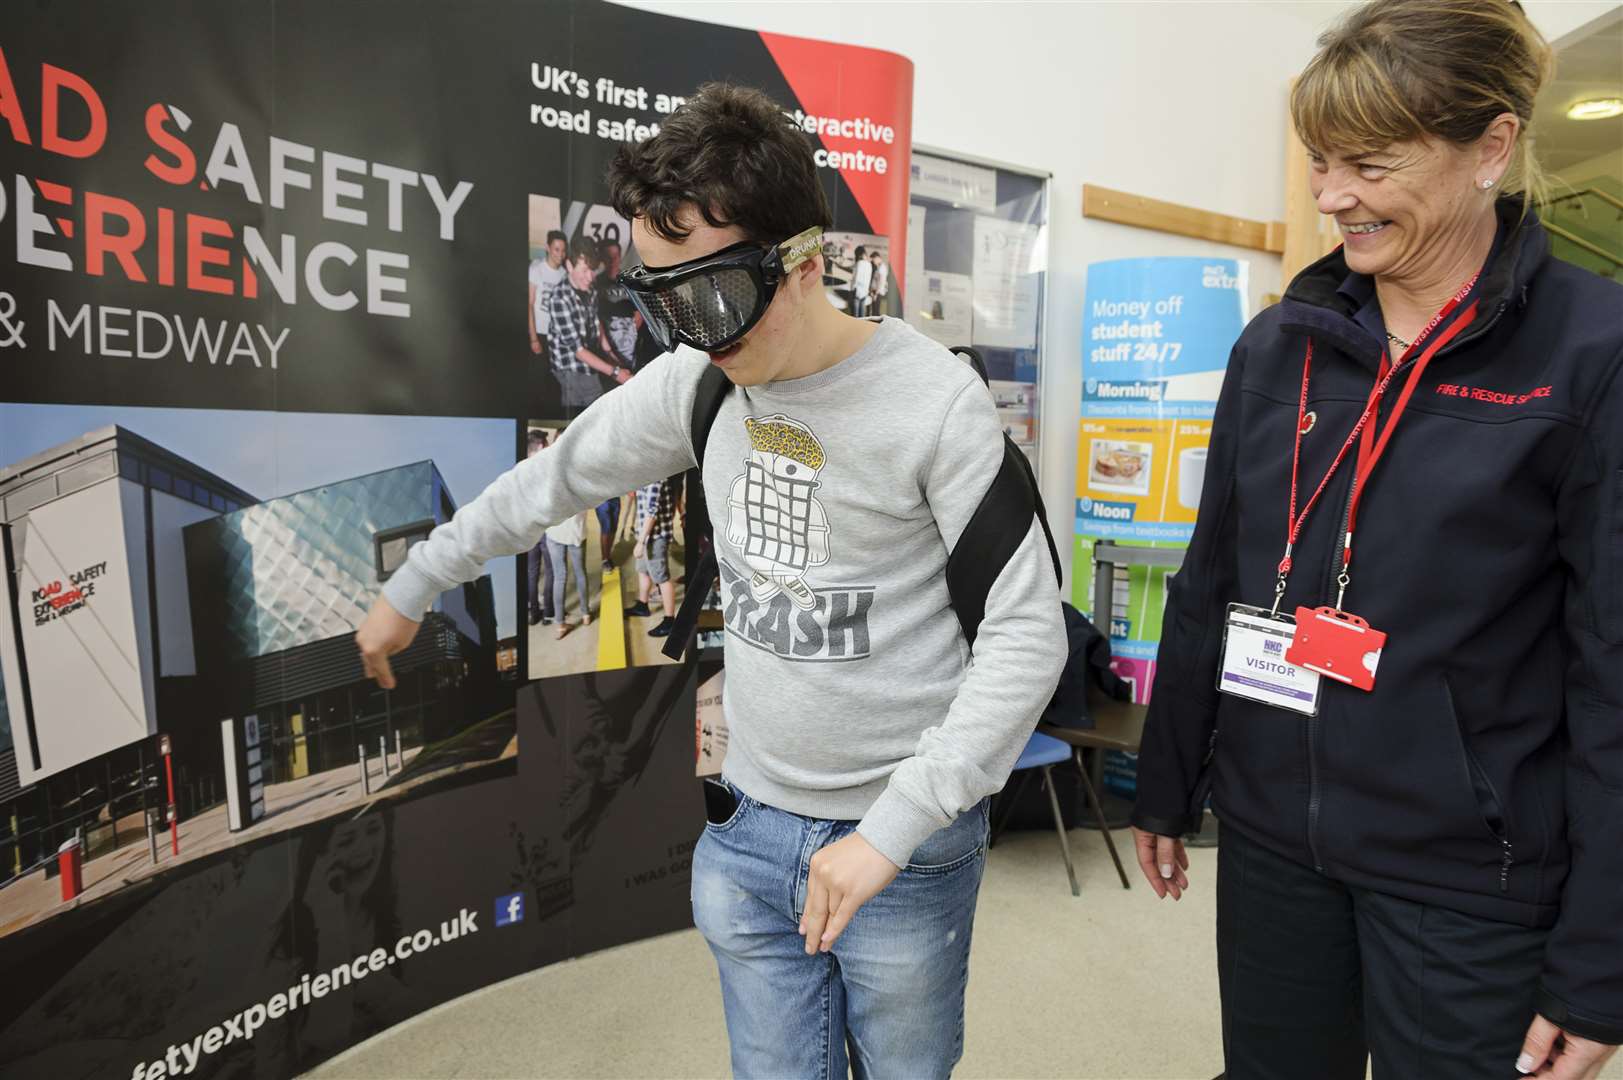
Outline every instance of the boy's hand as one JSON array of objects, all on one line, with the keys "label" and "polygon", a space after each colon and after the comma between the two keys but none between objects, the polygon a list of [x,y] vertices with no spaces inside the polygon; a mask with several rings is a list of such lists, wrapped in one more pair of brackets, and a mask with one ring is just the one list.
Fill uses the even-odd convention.
[{"label": "boy's hand", "polygon": [[859,834],[853,834],[820,850],[811,860],[808,879],[806,904],[799,931],[806,939],[806,953],[828,952],[861,906],[888,886],[900,872],[898,867],[878,852]]},{"label": "boy's hand", "polygon": [[404,617],[384,598],[380,596],[357,632],[355,639],[361,654],[366,676],[375,679],[382,689],[393,689],[397,685],[387,658],[402,651],[411,644],[421,624]]}]

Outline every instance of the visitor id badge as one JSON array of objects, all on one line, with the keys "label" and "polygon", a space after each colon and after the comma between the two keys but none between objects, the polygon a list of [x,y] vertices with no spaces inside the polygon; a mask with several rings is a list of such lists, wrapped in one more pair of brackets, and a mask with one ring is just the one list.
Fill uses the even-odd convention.
[{"label": "visitor id badge", "polygon": [[1365,691],[1373,690],[1376,670],[1387,637],[1384,633],[1373,629],[1360,617],[1325,606],[1314,609],[1303,607],[1297,609],[1295,638],[1285,657],[1291,662]]},{"label": "visitor id badge", "polygon": [[1317,713],[1321,676],[1287,661],[1286,654],[1297,629],[1295,620],[1287,616],[1271,614],[1267,609],[1232,603],[1228,608],[1218,688],[1221,692],[1310,716]]}]

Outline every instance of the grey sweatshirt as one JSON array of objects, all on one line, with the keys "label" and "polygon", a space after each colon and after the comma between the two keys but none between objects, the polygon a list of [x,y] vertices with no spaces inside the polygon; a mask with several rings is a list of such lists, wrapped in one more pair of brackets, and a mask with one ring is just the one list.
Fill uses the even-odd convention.
[{"label": "grey sweatshirt", "polygon": [[[948,599],[946,559],[1002,464],[1002,432],[991,396],[968,366],[903,322],[886,317],[862,349],[830,368],[808,377],[731,390],[710,432],[702,476],[716,540],[727,635],[725,712],[731,733],[724,772],[743,792],[768,805],[809,817],[860,820],[858,832],[893,863],[904,867],[920,842],[1003,785],[1053,691],[1065,658],[1066,638],[1050,555],[1036,520],[990,594],[972,658]],[[706,356],[684,348],[663,357],[594,404],[547,449],[515,466],[414,549],[383,592],[400,613],[418,620],[439,592],[476,577],[488,559],[528,550],[544,527],[622,493],[693,467],[690,415]]]}]

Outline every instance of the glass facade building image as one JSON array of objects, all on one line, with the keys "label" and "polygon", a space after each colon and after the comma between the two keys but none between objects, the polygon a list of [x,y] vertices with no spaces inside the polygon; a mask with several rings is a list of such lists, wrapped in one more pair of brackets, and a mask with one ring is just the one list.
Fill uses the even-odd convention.
[{"label": "glass facade building image", "polygon": [[362,745],[375,759],[381,737],[391,751],[445,742],[500,709],[495,659],[496,623],[490,578],[447,594],[426,617],[413,647],[395,659],[399,688],[384,693],[364,678],[352,634],[410,545],[452,515],[456,507],[434,462],[421,461],[264,500],[132,431],[109,425],[0,469],[0,550],[5,582],[0,598],[0,883],[51,860],[65,839],[81,837],[87,859],[146,839],[146,816],[169,798],[159,736],[169,736],[179,818],[183,822],[226,798],[220,721],[257,713],[264,738],[264,784],[274,784],[356,763]]},{"label": "glass facade building image", "polygon": [[256,713],[267,738],[268,784],[355,763],[360,746],[375,754],[381,741],[392,754],[398,744],[407,747],[440,742],[456,734],[468,716],[481,715],[495,683],[496,622],[489,576],[444,595],[409,649],[394,660],[398,688],[386,693],[365,677],[352,637],[387,579],[403,562],[407,549],[456,511],[436,466],[424,461],[273,499],[188,527],[185,537],[193,625],[200,641],[200,658],[229,714]]}]

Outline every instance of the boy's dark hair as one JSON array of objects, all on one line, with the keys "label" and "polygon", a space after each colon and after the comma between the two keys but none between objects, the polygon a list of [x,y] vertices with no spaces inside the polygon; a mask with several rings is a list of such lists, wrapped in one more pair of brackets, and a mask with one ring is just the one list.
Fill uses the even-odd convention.
[{"label": "boy's dark hair", "polygon": [[567,261],[572,265],[584,258],[593,269],[600,268],[603,264],[603,258],[600,247],[597,241],[589,236],[581,235],[570,242]]},{"label": "boy's dark hair", "polygon": [[686,205],[693,205],[709,225],[720,228],[737,225],[751,241],[775,245],[813,226],[832,228],[832,213],[818,177],[810,138],[792,123],[779,104],[758,89],[708,82],[668,119],[657,134],[641,143],[624,145],[611,162],[607,177],[614,209],[627,219],[642,217],[655,234],[674,242],[684,241],[691,230],[682,227],[679,214]]},{"label": "boy's dark hair", "polygon": [[547,233],[546,240],[546,246],[550,247],[553,242],[558,241],[568,242],[568,238],[566,234],[559,230],[551,230]]},{"label": "boy's dark hair", "polygon": [[539,429],[530,428],[527,434],[527,441],[528,447],[532,449],[539,445],[543,447],[547,446],[547,438],[545,432]]}]

